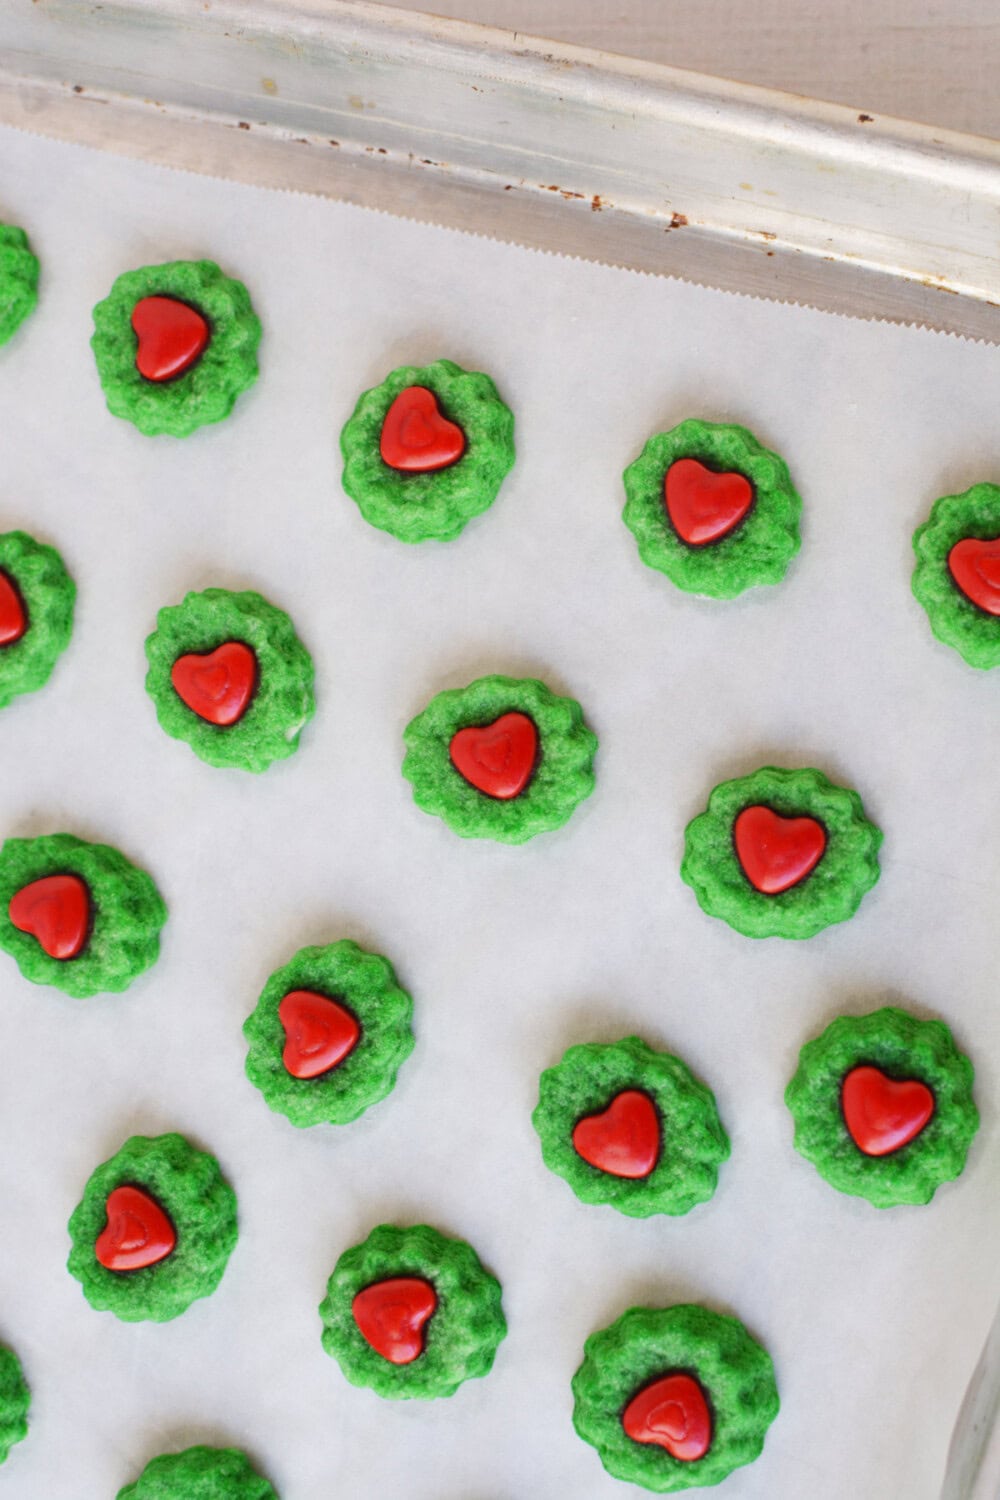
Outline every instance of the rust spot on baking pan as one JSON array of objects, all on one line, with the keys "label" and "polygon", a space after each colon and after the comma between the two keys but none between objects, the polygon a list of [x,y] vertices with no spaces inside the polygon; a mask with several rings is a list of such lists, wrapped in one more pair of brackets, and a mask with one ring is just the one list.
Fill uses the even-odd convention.
[{"label": "rust spot on baking pan", "polygon": [[857,121],[859,124],[868,123],[874,123],[874,117],[866,113],[859,113],[857,117]]},{"label": "rust spot on baking pan", "polygon": [[759,231],[752,231],[762,239],[768,242],[774,241],[778,238],[776,232],[764,231],[757,230]]},{"label": "rust spot on baking pan", "polygon": [[678,228],[687,226],[689,221],[686,215],[675,211],[672,213],[670,221],[665,227],[666,232]]},{"label": "rust spot on baking pan", "polygon": [[250,122],[244,121],[238,121],[238,129],[243,130],[250,130],[251,126]]},{"label": "rust spot on baking pan", "polygon": [[596,194],[592,196],[590,206],[592,211],[597,212],[601,211],[604,205],[601,195]]}]

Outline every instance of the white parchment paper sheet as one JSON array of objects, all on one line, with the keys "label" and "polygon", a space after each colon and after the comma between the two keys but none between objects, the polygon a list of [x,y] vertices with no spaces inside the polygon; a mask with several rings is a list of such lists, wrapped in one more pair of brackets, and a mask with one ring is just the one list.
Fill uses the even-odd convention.
[{"label": "white parchment paper sheet", "polygon": [[[760,1460],[725,1483],[725,1500],[932,1500],[957,1407],[1000,1291],[996,1029],[1000,848],[1000,673],[977,674],[933,638],[909,590],[911,533],[936,496],[1000,474],[1000,352],[947,337],[838,319],[522,251],[333,204],[206,181],[6,132],[0,134],[0,217],[27,227],[45,268],[40,310],[0,357],[0,522],[57,543],[80,586],[77,632],[50,685],[0,717],[0,831],[20,835],[63,829],[116,844],[155,874],[171,909],[160,963],[122,996],[74,1002],[0,965],[0,1334],[21,1352],[33,1390],[32,1431],[0,1477],[19,1500],[106,1500],[157,1452],[201,1440],[246,1445],[287,1500],[608,1500],[624,1491],[572,1431],[570,1383],[586,1336],[633,1304],[695,1299],[739,1314],[774,1355],[783,1405]],[[833,1192],[794,1151],[782,1096],[801,1044],[839,1013],[889,1001],[946,1018],[975,1062],[983,1125],[963,1177],[925,1208],[882,1211]],[[543,1165],[530,1121],[539,1075],[570,1043],[634,1033],[680,1053],[714,1088],[734,1147],[714,1200],[681,1220],[636,1221],[582,1204]],[[815,765],[858,790],[885,834],[882,881],[853,920],[803,944],[746,940],[703,914],[678,874],[684,827],[718,780],[770,762]],[[434,692],[489,671],[536,674],[578,697],[600,738],[598,791],[563,830],[516,849],[465,841],[416,809],[400,773],[402,728]],[[317,1307],[336,1256],[381,1220],[428,1221],[469,1239],[502,1280],[510,1330],[491,1375],[436,1403],[389,1403],[349,1385],[320,1347]],[[805,500],[803,551],[784,584],[726,604],[693,599],[641,564],[621,519],[621,472],[649,435],[693,414],[745,423],[786,457]],[[91,1170],[131,1133],[177,1129],[217,1153],[240,1198],[241,1239],[218,1292],[169,1325],[126,1325],[91,1310],[65,1268],[68,1217]],[[367,526],[339,486],[338,433],[358,394],[398,364],[443,356],[491,372],[516,413],[518,462],[493,509],[452,544],[407,547]],[[161,733],[144,689],[143,641],[160,606],[208,584],[255,587],[291,612],[317,663],[319,710],[295,757],[259,778],[211,769]],[[244,1080],[241,1025],[270,972],[302,945],[345,935],[388,953],[415,998],[418,1045],[394,1094],[354,1126],[297,1132]],[[245,280],[265,325],[260,381],[227,422],[184,441],[146,438],[106,412],[88,344],[91,309],[126,267],[203,255]]]}]

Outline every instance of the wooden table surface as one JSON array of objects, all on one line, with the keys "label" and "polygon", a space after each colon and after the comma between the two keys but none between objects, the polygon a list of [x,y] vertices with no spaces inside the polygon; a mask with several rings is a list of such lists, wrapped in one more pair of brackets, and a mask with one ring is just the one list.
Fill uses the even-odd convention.
[{"label": "wooden table surface", "polygon": [[621,53],[843,103],[874,114],[881,112],[996,138],[1000,136],[1000,4],[995,0],[792,0],[422,0],[394,0],[399,5]]}]

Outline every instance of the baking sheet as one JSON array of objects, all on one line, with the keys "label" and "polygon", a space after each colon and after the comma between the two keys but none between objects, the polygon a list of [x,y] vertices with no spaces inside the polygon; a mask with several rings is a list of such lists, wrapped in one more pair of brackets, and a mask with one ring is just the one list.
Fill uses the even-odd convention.
[{"label": "baking sheet", "polygon": [[[200,1440],[246,1445],[286,1499],[599,1500],[626,1493],[572,1430],[570,1382],[586,1336],[632,1304],[696,1299],[739,1315],[774,1355],[783,1405],[760,1460],[725,1481],[726,1500],[932,1500],[953,1420],[1000,1290],[995,916],[999,897],[998,684],[935,642],[909,590],[911,532],[936,496],[996,475],[996,351],[925,331],[851,321],[547,256],[312,199],[205,180],[0,131],[0,218],[24,224],[44,264],[41,307],[0,359],[0,520],[58,544],[80,588],[76,636],[49,686],[1,715],[0,831],[20,835],[63,829],[116,844],[154,873],[171,909],[160,963],[122,996],[76,1001],[31,985],[0,955],[0,1335],[21,1352],[33,1390],[32,1429],[2,1476],[24,1500],[113,1496],[158,1451]],[[975,1061],[983,1123],[964,1176],[925,1208],[881,1211],[833,1192],[794,1151],[782,1093],[802,1042],[839,1014],[889,1001],[945,1018]],[[857,789],[885,833],[882,880],[853,920],[803,944],[749,941],[704,915],[678,876],[684,826],[718,780],[768,762],[817,765]],[[714,1089],[734,1147],[715,1198],[683,1219],[638,1221],[582,1204],[543,1167],[530,1120],[539,1074],[571,1043],[632,1033],[679,1052]],[[579,698],[600,740],[597,791],[563,830],[516,849],[462,841],[416,809],[399,771],[402,728],[434,692],[490,670],[535,674]],[[441,1402],[391,1404],[350,1386],[320,1348],[317,1306],[337,1255],[383,1220],[426,1221],[469,1239],[502,1281],[510,1331],[491,1375]],[[786,457],[805,500],[803,551],[783,585],[727,604],[694,600],[642,565],[621,519],[621,472],[650,434],[693,414],[745,423]],[[217,1153],[240,1199],[241,1238],[218,1292],[169,1325],[126,1325],[90,1309],[65,1269],[67,1220],[91,1169],[132,1133],[177,1129]],[[368,527],[340,489],[337,435],[359,392],[399,363],[443,356],[491,372],[516,413],[518,462],[493,509],[454,543],[409,548]],[[255,587],[290,611],[316,661],[319,708],[295,756],[259,778],[212,769],[160,732],[144,689],[143,641],[160,606],[208,584]],[[297,1132],[245,1082],[240,1027],[269,973],[301,946],[347,935],[388,954],[415,998],[418,1045],[394,1094],[351,1127]],[[261,379],[227,422],[184,441],[145,438],[106,412],[88,346],[91,308],[126,267],[204,254],[246,282],[265,325]]]}]

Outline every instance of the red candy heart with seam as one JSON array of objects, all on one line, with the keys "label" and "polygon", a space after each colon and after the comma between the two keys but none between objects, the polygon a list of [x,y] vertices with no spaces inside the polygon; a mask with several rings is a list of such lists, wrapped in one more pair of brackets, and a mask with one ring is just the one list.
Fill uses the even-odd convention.
[{"label": "red candy heart with seam", "polygon": [[626,1434],[636,1442],[661,1446],[676,1459],[689,1462],[702,1458],[711,1444],[711,1416],[703,1390],[697,1380],[685,1373],[676,1373],[654,1381],[636,1394],[627,1405],[622,1416],[622,1424]]},{"label": "red candy heart with seam", "polygon": [[1000,538],[986,540],[967,538],[955,543],[948,555],[948,567],[954,581],[963,594],[981,609],[993,616],[1000,616]]},{"label": "red candy heart with seam", "polygon": [[704,545],[718,540],[733,530],[748,512],[754,497],[753,487],[744,475],[736,471],[715,472],[693,458],[681,458],[669,466],[664,479],[664,497],[670,521],[683,541],[694,546]]},{"label": "red candy heart with seam", "polygon": [[660,1154],[661,1136],[659,1115],[651,1099],[638,1090],[627,1090],[618,1094],[603,1112],[585,1117],[578,1121],[572,1133],[573,1145],[578,1154],[591,1165],[614,1176],[631,1179],[646,1178],[653,1170]]},{"label": "red candy heart with seam", "polygon": [[131,313],[131,325],[138,338],[135,366],[144,378],[156,384],[168,381],[182,374],[198,360],[208,343],[209,327],[205,318],[193,308],[180,300],[163,296],[149,296],[136,303]]},{"label": "red candy heart with seam", "polygon": [[72,959],[78,955],[86,943],[90,922],[90,895],[87,885],[80,877],[70,874],[55,874],[33,881],[16,892],[9,902],[8,916],[15,927],[35,938],[48,956],[60,960]]},{"label": "red candy heart with seam", "polygon": [[525,713],[509,712],[488,725],[468,727],[457,731],[450,743],[450,758],[456,769],[474,788],[498,800],[508,800],[517,796],[529,782],[535,767],[538,745],[538,733],[534,723]]},{"label": "red candy heart with seam", "polygon": [[827,840],[826,831],[820,822],[810,817],[786,817],[763,805],[754,805],[743,810],[735,820],[733,834],[737,858],[750,883],[763,894],[778,894],[800,883],[816,866],[825,852]]},{"label": "red candy heart with seam", "polygon": [[142,1269],[158,1263],[171,1254],[176,1245],[176,1233],[170,1220],[158,1203],[141,1189],[127,1185],[112,1190],[106,1202],[107,1223],[95,1244],[95,1255],[100,1264],[110,1271],[121,1272]]},{"label": "red candy heart with seam", "polygon": [[352,1311],[357,1327],[369,1345],[391,1364],[401,1365],[411,1363],[422,1354],[424,1347],[424,1327],[437,1308],[437,1297],[433,1286],[422,1278],[400,1277],[376,1283],[359,1292],[353,1299]]},{"label": "red candy heart with seam", "polygon": [[412,386],[400,392],[389,407],[381,428],[380,451],[384,463],[397,470],[411,473],[431,472],[453,465],[464,454],[466,442],[463,430],[441,413],[435,394],[426,387]]},{"label": "red candy heart with seam", "polygon": [[879,1157],[891,1154],[910,1142],[923,1130],[933,1114],[935,1106],[934,1095],[925,1083],[917,1079],[895,1080],[872,1065],[861,1065],[850,1070],[842,1082],[841,1105],[848,1130],[859,1149],[867,1155]]},{"label": "red candy heart with seam", "polygon": [[182,701],[201,718],[217,726],[229,727],[240,719],[246,710],[253,695],[257,677],[257,660],[254,652],[242,642],[229,641],[208,653],[189,653],[176,659],[171,670],[171,682]]},{"label": "red candy heart with seam", "polygon": [[27,615],[19,592],[16,586],[6,573],[0,570],[0,647],[13,644],[23,636],[27,628]]},{"label": "red candy heart with seam", "polygon": [[282,1058],[286,1070],[297,1079],[310,1079],[322,1075],[337,1066],[355,1047],[360,1037],[361,1029],[355,1017],[346,1009],[331,998],[309,990],[298,990],[287,993],[279,1003],[278,1014],[286,1035]]}]

